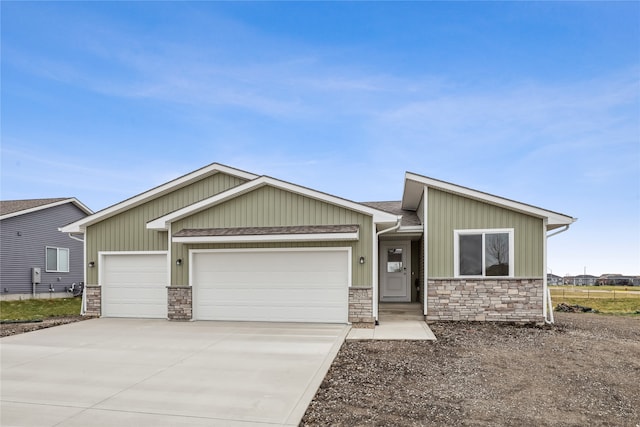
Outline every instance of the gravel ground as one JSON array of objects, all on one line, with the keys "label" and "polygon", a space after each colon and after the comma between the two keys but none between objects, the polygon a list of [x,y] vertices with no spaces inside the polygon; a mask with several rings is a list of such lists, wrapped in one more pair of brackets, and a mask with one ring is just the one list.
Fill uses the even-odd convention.
[{"label": "gravel ground", "polygon": [[619,426],[640,427],[640,318],[584,314],[556,313],[556,326],[548,327],[521,326],[490,323],[430,323],[437,342],[381,341],[345,342],[304,417],[300,426]]},{"label": "gravel ground", "polygon": [[[429,324],[438,339],[434,342],[378,341],[345,342],[304,417],[300,426],[621,426],[640,427],[640,317],[619,317],[590,314],[556,313],[556,326],[538,327],[485,323],[447,322]],[[89,319],[80,315],[47,319],[37,323],[0,324],[0,336],[7,336]]]},{"label": "gravel ground", "polygon": [[62,325],[88,319],[92,317],[86,317],[78,315],[74,316],[64,316],[45,319],[41,322],[19,323],[6,323],[0,324],[0,337],[3,337],[37,330]]}]

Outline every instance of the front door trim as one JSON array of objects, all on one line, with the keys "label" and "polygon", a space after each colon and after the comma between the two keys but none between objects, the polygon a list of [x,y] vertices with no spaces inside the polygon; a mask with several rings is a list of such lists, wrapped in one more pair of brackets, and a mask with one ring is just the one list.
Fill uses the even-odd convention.
[{"label": "front door trim", "polygon": [[[381,241],[379,244],[379,302],[411,302],[411,240],[398,240],[396,241]],[[402,272],[392,273],[387,273],[387,263],[388,249],[398,248],[402,250]],[[396,280],[402,278],[402,290],[396,286],[396,295],[390,295],[391,291],[389,280]]]}]

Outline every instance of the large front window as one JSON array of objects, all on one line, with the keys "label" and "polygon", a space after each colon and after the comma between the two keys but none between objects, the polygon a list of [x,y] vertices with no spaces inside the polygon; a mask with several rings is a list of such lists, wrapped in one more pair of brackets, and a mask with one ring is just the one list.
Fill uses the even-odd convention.
[{"label": "large front window", "polygon": [[454,234],[455,268],[455,276],[474,276],[478,277],[493,276],[514,276],[513,249],[513,229],[497,229],[495,230],[456,230]]}]

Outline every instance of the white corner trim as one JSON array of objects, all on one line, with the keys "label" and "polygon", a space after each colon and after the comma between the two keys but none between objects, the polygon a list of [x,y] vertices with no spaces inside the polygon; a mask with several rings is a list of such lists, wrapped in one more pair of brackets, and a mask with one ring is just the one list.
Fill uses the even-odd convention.
[{"label": "white corner trim", "polygon": [[181,237],[173,237],[172,241],[175,243],[243,243],[249,242],[253,243],[264,242],[304,242],[327,241],[355,241],[359,240],[359,231],[347,233],[328,233],[306,234],[282,234],[260,235],[217,236],[203,236]]},{"label": "white corner trim", "polygon": [[[458,185],[412,173],[406,171],[405,178],[405,195],[409,193],[408,187],[410,182],[414,182],[417,185],[425,185],[433,188],[450,192],[508,209],[517,211],[541,218],[548,218],[548,225],[563,225],[575,222],[575,218],[555,212],[512,200]],[[405,200],[403,200],[403,205],[405,204]]]},{"label": "white corner trim", "polygon": [[343,207],[372,216],[374,223],[387,222],[397,222],[398,216],[366,206],[361,204],[296,185],[265,176],[253,180],[178,210],[148,222],[147,229],[158,230],[166,230],[169,223],[173,222],[229,200],[243,194],[264,186],[270,186]]},{"label": "white corner trim", "polygon": [[257,175],[216,163],[214,163],[166,183],[102,210],[90,216],[70,224],[60,229],[61,232],[83,233],[86,227],[130,208],[141,204],[162,195],[187,185],[203,176],[212,175],[216,173],[223,173],[245,179],[252,180],[258,177]]}]

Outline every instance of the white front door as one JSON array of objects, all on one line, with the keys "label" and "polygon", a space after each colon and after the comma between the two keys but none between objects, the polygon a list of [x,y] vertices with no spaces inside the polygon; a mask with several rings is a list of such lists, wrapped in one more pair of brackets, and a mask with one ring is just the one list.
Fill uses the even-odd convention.
[{"label": "white front door", "polygon": [[380,245],[380,301],[385,302],[411,302],[410,273],[410,267],[409,262],[410,258],[410,242],[382,242]]}]

